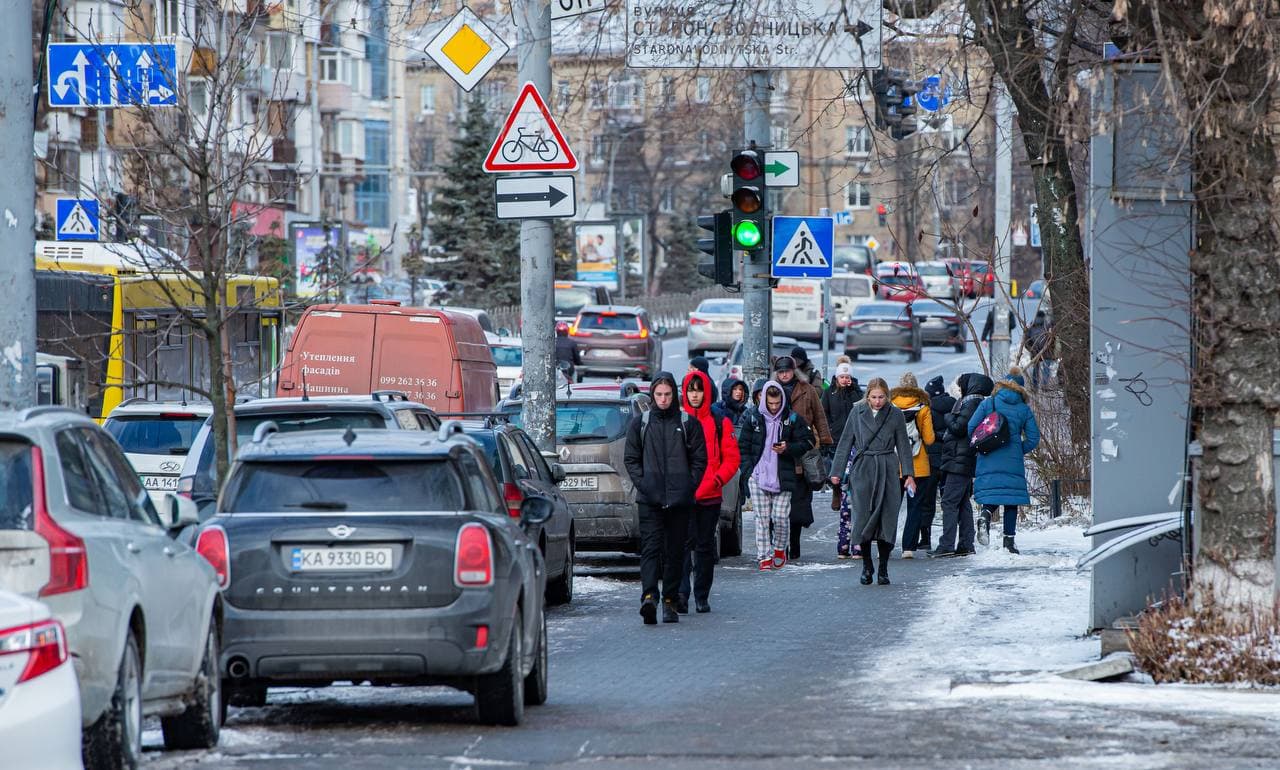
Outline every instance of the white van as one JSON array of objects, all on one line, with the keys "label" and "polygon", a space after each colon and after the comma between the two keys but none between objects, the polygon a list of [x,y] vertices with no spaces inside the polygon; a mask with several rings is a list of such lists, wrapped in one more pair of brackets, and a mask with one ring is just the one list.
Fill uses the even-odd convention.
[{"label": "white van", "polygon": [[[791,337],[801,340],[820,343],[822,338],[821,320],[822,316],[822,280],[802,279],[781,279],[777,287],[773,289],[772,304],[772,316],[773,334]],[[835,331],[834,326],[831,333],[834,339]]]},{"label": "white van", "polygon": [[876,300],[874,282],[870,276],[861,274],[843,274],[837,273],[830,280],[830,295],[837,326],[841,331],[848,325],[849,319],[859,305]]}]

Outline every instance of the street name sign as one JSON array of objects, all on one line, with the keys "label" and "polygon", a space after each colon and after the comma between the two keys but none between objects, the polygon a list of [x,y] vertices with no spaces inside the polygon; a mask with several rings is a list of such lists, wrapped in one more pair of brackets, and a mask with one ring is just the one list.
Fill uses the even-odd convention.
[{"label": "street name sign", "polygon": [[834,220],[830,217],[811,217],[775,216],[773,220],[771,273],[772,277],[830,278],[833,273],[834,231]]},{"label": "street name sign", "polygon": [[607,4],[606,0],[551,0],[550,4],[552,20],[562,19],[604,10]]},{"label": "street name sign", "polygon": [[94,199],[57,199],[55,215],[55,241],[97,241],[99,237],[100,222],[98,201]]},{"label": "street name sign", "polygon": [[572,171],[578,169],[578,161],[548,109],[544,100],[532,82],[525,82],[485,160],[483,170],[490,173],[532,171]]},{"label": "street name sign", "polygon": [[465,91],[470,92],[506,54],[509,47],[499,34],[487,25],[472,11],[465,4],[445,25],[425,48],[424,52]]},{"label": "street name sign", "polygon": [[800,164],[798,151],[766,151],[764,157],[765,187],[796,187],[800,186],[799,168]]},{"label": "street name sign", "polygon": [[575,177],[571,175],[552,176],[503,176],[495,178],[495,191],[496,213],[498,219],[539,219],[568,218],[576,215]]},{"label": "street name sign", "polygon": [[759,0],[753,4],[735,0],[705,0],[681,3],[670,0],[627,0],[627,41],[626,66],[633,68],[798,69],[879,69],[882,65],[882,0]]},{"label": "street name sign", "polygon": [[134,43],[130,44],[50,43],[47,50],[48,102],[50,107],[82,107],[111,108],[133,106],[173,106],[177,104],[177,89],[175,83],[177,72],[175,44]]}]

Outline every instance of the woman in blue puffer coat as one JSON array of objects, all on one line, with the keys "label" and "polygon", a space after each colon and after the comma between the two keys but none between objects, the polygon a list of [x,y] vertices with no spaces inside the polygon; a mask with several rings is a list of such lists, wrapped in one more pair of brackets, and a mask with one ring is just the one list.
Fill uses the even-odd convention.
[{"label": "woman in blue puffer coat", "polygon": [[982,402],[969,420],[968,427],[970,436],[981,422],[994,411],[999,413],[1008,425],[1010,440],[1008,444],[987,454],[978,454],[973,490],[974,499],[984,507],[977,527],[982,543],[986,543],[991,521],[999,507],[1003,505],[1003,548],[1013,554],[1019,553],[1014,543],[1018,506],[1030,504],[1025,468],[1025,456],[1036,448],[1040,440],[1040,432],[1034,414],[1028,404],[1028,396],[1021,370],[1015,367],[1004,380],[996,384],[993,395]]}]

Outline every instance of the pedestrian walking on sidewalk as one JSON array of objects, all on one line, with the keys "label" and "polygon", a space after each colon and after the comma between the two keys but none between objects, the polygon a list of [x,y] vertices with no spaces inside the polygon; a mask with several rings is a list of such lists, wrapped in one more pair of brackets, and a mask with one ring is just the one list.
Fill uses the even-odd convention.
[{"label": "pedestrian walking on sidewalk", "polygon": [[[791,356],[780,356],[775,365],[775,379],[783,389],[792,412],[799,416],[811,430],[817,444],[823,447],[830,447],[834,445],[821,403],[821,397],[817,388],[797,374],[797,364]],[[789,538],[788,558],[794,561],[800,559],[800,545],[802,530],[814,524],[812,504],[814,489],[802,476],[801,482],[795,486],[791,503],[791,526]]]},{"label": "pedestrian walking on sidewalk", "polygon": [[[832,385],[822,396],[823,411],[833,438],[833,444],[839,444],[850,413],[864,395],[853,375],[852,364],[848,357],[842,356],[838,361]],[[837,558],[844,559],[850,558],[850,526],[851,508],[841,485],[833,487],[833,508],[839,512],[839,523],[837,549]],[[828,459],[828,464],[834,464],[834,445],[832,454]]]},{"label": "pedestrian walking on sidewalk", "polygon": [[[915,479],[909,475],[903,481],[899,470],[913,468],[913,462],[904,414],[890,402],[888,385],[882,378],[875,378],[868,383],[865,400],[857,405],[849,416],[835,455],[837,460],[830,470],[831,483],[838,486],[848,477],[853,519],[852,532],[860,542],[863,564],[862,585],[870,585],[875,574],[871,551],[871,542],[877,542],[879,554],[878,584],[889,585],[887,562],[895,541],[902,490],[915,491]],[[847,467],[840,459],[848,456],[851,450],[855,452],[852,462]]]},{"label": "pedestrian walking on sidewalk", "polygon": [[798,378],[809,383],[820,391],[824,385],[823,373],[818,371],[810,359],[806,350],[801,346],[797,345],[792,348],[790,356],[795,364]]},{"label": "pedestrian walking on sidewalk", "polygon": [[727,377],[722,381],[721,392],[721,399],[712,405],[712,412],[717,418],[728,419],[735,427],[747,409],[751,406],[746,383],[734,377]]},{"label": "pedestrian walking on sidewalk", "polygon": [[623,461],[636,491],[641,541],[642,616],[646,625],[656,623],[660,578],[662,583],[663,623],[679,622],[676,607],[690,513],[695,501],[695,493],[707,468],[707,451],[701,426],[680,407],[676,400],[677,386],[674,376],[664,371],[656,376],[651,385],[652,408],[644,414],[633,418],[628,428]]},{"label": "pedestrian walking on sidewalk", "polygon": [[696,420],[702,431],[707,455],[706,469],[695,492],[682,565],[682,575],[677,602],[677,612],[687,614],[691,588],[697,611],[701,613],[710,612],[709,597],[713,579],[714,564],[717,558],[715,534],[719,523],[724,486],[732,480],[739,467],[739,451],[732,422],[726,418],[718,418],[712,413],[710,377],[700,371],[687,373],[683,385],[683,407],[685,412]]},{"label": "pedestrian walking on sidewalk", "polygon": [[944,419],[946,426],[943,466],[947,476],[942,496],[943,514],[943,531],[934,550],[928,552],[929,557],[945,557],[974,554],[974,522],[970,499],[976,462],[976,453],[969,443],[968,422],[983,400],[992,393],[994,382],[982,373],[968,373],[961,375],[953,385],[959,395],[955,405]]},{"label": "pedestrian walking on sidewalk", "polygon": [[890,393],[892,404],[903,412],[908,437],[913,458],[913,463],[901,469],[903,481],[903,493],[906,493],[905,479],[913,476],[917,486],[915,493],[907,496],[907,515],[903,530],[902,555],[904,559],[912,559],[918,547],[924,502],[923,487],[930,484],[932,470],[928,450],[936,442],[929,394],[920,388],[914,374],[907,372],[902,375],[898,385]]},{"label": "pedestrian walking on sidewalk", "polygon": [[942,376],[936,376],[926,384],[925,389],[930,396],[931,417],[934,423],[935,441],[927,447],[931,473],[927,478],[920,482],[917,496],[920,500],[921,516],[918,539],[914,550],[927,552],[932,549],[932,528],[938,508],[938,501],[946,476],[943,464],[945,437],[945,417],[955,405],[956,399],[948,393]]},{"label": "pedestrian walking on sidewalk", "polygon": [[995,386],[993,396],[982,401],[967,423],[970,434],[992,413],[998,413],[1007,427],[1008,443],[987,453],[976,455],[976,475],[973,483],[974,499],[983,506],[978,525],[978,537],[984,545],[988,543],[990,524],[999,507],[1003,505],[1003,548],[1011,553],[1018,554],[1015,541],[1018,506],[1029,505],[1030,500],[1025,471],[1025,458],[1040,442],[1040,434],[1035,416],[1029,406],[1022,370],[1014,367],[1006,378]]},{"label": "pedestrian walking on sidewalk", "polygon": [[760,571],[780,569],[786,564],[791,520],[790,516],[792,495],[796,487],[807,483],[803,475],[796,470],[800,459],[813,445],[812,433],[804,419],[790,408],[783,387],[775,381],[768,381],[764,386],[760,406],[746,413],[740,426],[739,442],[743,475],[747,477],[752,509],[755,517],[756,553]]}]

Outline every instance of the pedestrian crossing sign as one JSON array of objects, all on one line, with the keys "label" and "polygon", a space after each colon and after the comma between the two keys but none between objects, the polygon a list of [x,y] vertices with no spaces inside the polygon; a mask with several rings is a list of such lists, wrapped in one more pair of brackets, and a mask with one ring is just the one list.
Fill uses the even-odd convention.
[{"label": "pedestrian crossing sign", "polygon": [[775,216],[773,220],[771,273],[773,277],[829,278],[833,275],[834,221],[832,217],[809,217]]},{"label": "pedestrian crossing sign", "polygon": [[59,241],[96,241],[99,237],[99,205],[97,200],[87,199],[58,199],[56,202],[55,239]]}]

